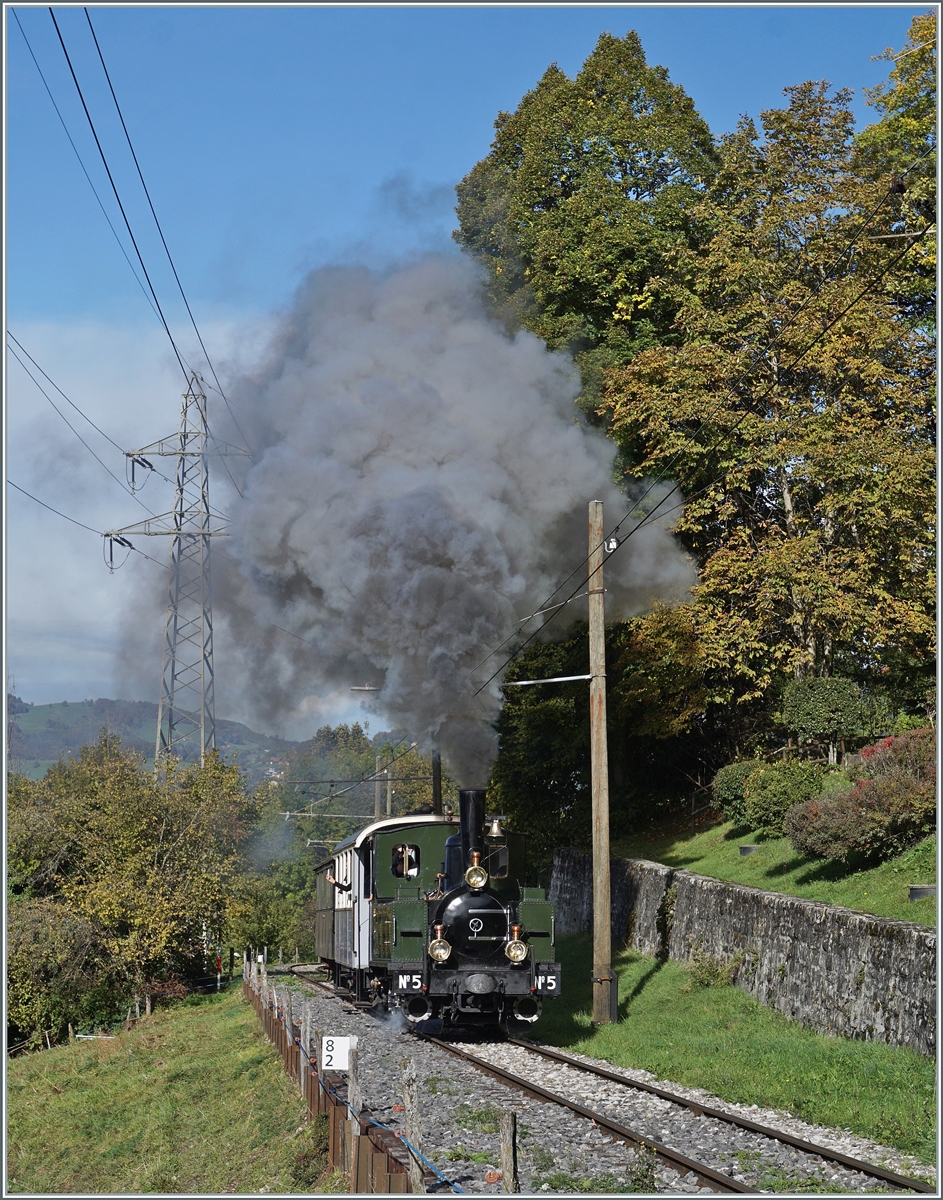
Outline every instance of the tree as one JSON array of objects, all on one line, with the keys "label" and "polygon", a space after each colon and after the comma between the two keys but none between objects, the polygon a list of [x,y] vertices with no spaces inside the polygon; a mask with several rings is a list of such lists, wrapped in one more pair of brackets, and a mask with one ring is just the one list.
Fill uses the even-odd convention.
[{"label": "tree", "polygon": [[493,298],[512,323],[523,323],[553,346],[575,350],[587,396],[594,396],[604,367],[625,361],[641,348],[673,337],[674,308],[670,296],[645,289],[667,252],[690,238],[690,210],[716,167],[712,134],[681,87],[670,82],[665,68],[648,65],[637,33],[630,32],[622,39],[604,33],[573,81],[553,65],[513,113],[499,113],[492,150],[458,186],[459,244],[488,268]]},{"label": "tree", "polygon": [[[882,115],[879,121],[861,130],[856,139],[860,171],[882,180],[895,173],[899,179],[888,231],[898,240],[936,225],[936,127],[937,105],[936,70],[936,12],[932,10],[913,19],[904,48],[896,54],[890,47],[878,58],[895,63],[888,81],[866,91],[868,102]],[[895,291],[907,307],[912,320],[935,326],[936,240],[932,235],[918,238],[904,268],[891,277]]]},{"label": "tree", "polygon": [[808,677],[791,681],[784,691],[782,717],[787,728],[803,739],[826,739],[829,744],[829,761],[834,764],[836,760],[836,740],[855,734],[861,723],[862,696],[858,688],[851,680],[838,678]]},{"label": "tree", "polygon": [[[651,614],[607,627],[607,671],[610,678],[607,709],[611,827],[614,839],[634,828],[648,826],[689,800],[692,784],[710,768],[711,742],[723,743],[716,730],[704,721],[699,653],[687,609],[656,608]],[[499,750],[489,783],[490,802],[511,819],[514,827],[529,834],[529,865],[534,873],[548,869],[556,845],[589,846],[591,839],[589,696],[585,681],[508,689],[498,722]],[[532,643],[507,672],[507,680],[548,678],[585,673],[588,660],[587,628],[582,623],[556,641]]]},{"label": "tree", "polygon": [[832,674],[836,657],[872,673],[898,653],[929,663],[933,640],[934,458],[932,421],[934,355],[931,340],[881,283],[882,273],[901,249],[865,242],[854,256],[847,253],[848,240],[889,182],[864,179],[857,170],[848,92],[829,93],[827,85],[809,83],[787,90],[788,107],[762,113],[762,134],[749,119],[720,143],[721,167],[706,197],[691,213],[702,232],[697,244],[675,247],[666,273],[646,285],[654,297],[667,292],[677,309],[678,345],[650,347],[608,378],[599,413],[609,421],[627,472],[640,478],[669,473],[686,499],[677,531],[701,566],[693,610],[710,698],[718,704],[763,698],[783,675]]},{"label": "tree", "polygon": [[[59,964],[68,980],[75,956],[97,963],[92,976],[95,989],[105,980],[112,1002],[176,976],[204,973],[207,953],[227,921],[237,880],[244,871],[242,848],[257,811],[236,769],[210,754],[201,766],[171,763],[160,779],[143,769],[143,759],[122,749],[117,739],[103,731],[96,746],[83,747],[77,760],[60,760],[40,782],[12,777],[8,793],[10,883],[16,915],[11,926],[24,950],[15,972],[19,1011],[53,1012],[38,980],[47,977],[27,965],[31,956],[39,963]],[[63,913],[68,920],[52,920],[53,911]]]}]

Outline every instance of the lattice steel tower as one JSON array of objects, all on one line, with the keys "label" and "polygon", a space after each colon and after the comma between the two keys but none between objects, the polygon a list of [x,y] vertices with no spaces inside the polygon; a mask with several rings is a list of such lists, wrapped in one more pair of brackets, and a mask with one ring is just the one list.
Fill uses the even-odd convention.
[{"label": "lattice steel tower", "polygon": [[[170,579],[164,631],[155,759],[155,767],[163,755],[173,754],[182,758],[187,747],[198,746],[200,758],[216,744],[211,590],[210,585],[210,538],[225,534],[228,520],[210,509],[207,457],[209,435],[205,397],[198,376],[192,373],[188,390],[183,394],[178,435],[126,453],[134,466],[152,469],[147,456],[163,456],[176,458],[175,496],[173,511],[118,530],[107,531],[105,536],[126,545],[132,535],[171,536]],[[213,439],[213,452],[235,454],[247,453]]]}]

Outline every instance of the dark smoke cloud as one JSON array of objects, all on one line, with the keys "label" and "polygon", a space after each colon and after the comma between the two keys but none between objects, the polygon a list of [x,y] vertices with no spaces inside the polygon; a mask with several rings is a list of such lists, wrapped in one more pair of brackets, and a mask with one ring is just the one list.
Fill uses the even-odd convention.
[{"label": "dark smoke cloud", "polygon": [[[298,711],[305,697],[368,682],[379,687],[371,706],[396,727],[410,729],[427,746],[437,742],[462,783],[483,786],[495,751],[494,721],[501,699],[496,683],[473,695],[502,659],[479,664],[585,555],[587,502],[602,499],[609,524],[627,509],[626,499],[611,482],[613,448],[603,435],[578,422],[573,401],[580,387],[573,363],[525,331],[511,336],[485,312],[478,272],[463,260],[443,255],[382,274],[354,268],[319,269],[306,280],[258,367],[229,389],[256,456],[241,482],[245,500],[232,502],[233,536],[228,558],[217,557],[216,604],[243,656],[247,682],[260,719],[271,723]],[[607,566],[607,615],[618,617],[643,610],[655,598],[679,598],[694,581],[689,563],[663,528],[651,527],[634,538]],[[307,639],[308,645],[264,627],[272,621]],[[585,616],[585,605],[574,605],[574,617]]]}]

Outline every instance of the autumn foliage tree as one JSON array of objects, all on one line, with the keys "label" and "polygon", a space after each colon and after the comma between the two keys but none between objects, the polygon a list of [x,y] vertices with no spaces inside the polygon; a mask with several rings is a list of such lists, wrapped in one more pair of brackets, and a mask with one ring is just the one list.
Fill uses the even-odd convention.
[{"label": "autumn foliage tree", "polygon": [[676,299],[681,345],[649,348],[609,375],[600,411],[607,419],[628,473],[642,477],[671,474],[685,498],[677,532],[701,565],[693,608],[715,702],[762,696],[777,675],[830,674],[838,661],[864,674],[881,668],[887,651],[929,659],[933,641],[934,455],[932,410],[935,350],[927,329],[908,320],[883,280],[908,251],[860,235],[866,212],[877,210],[894,180],[864,181],[857,171],[848,93],[809,83],[790,89],[788,107],[763,113],[761,129],[747,120],[720,144],[722,167],[695,216],[705,230],[702,246],[677,249],[670,270],[647,285],[652,292],[667,291]]},{"label": "autumn foliage tree", "polygon": [[229,917],[237,881],[243,871],[242,847],[256,813],[237,769],[209,755],[202,766],[170,763],[159,777],[144,771],[142,761],[103,732],[97,745],[83,748],[77,760],[61,760],[40,782],[14,777],[8,790],[10,986],[10,1018],[18,1027],[35,1035],[38,1021],[57,1034],[66,1020],[76,1022],[134,993],[145,995],[168,980],[205,973],[207,947],[214,946]]},{"label": "autumn foliage tree", "polygon": [[[677,623],[691,630],[680,687],[652,713],[659,663],[675,664],[680,645],[656,611],[611,639],[633,649],[609,661],[608,683],[618,738],[700,739],[705,769],[764,750],[782,732],[777,716],[784,687],[792,678],[844,676],[863,688],[864,707],[894,714],[921,710],[934,672],[935,416],[934,411],[936,16],[932,11],[914,19],[905,48],[880,55],[892,64],[888,81],[867,93],[879,120],[856,131],[847,91],[810,81],[786,90],[786,102],[714,140],[682,88],[646,59],[637,35],[604,36],[573,80],[553,65],[512,113],[499,113],[492,150],[458,186],[459,244],[485,266],[497,313],[573,353],[584,378],[580,405],[608,428],[630,489],[645,491],[653,479],[677,485],[665,505],[699,568],[699,582]],[[538,694],[506,702],[495,782],[507,795],[546,780],[559,791],[567,822],[578,819],[563,794],[584,768],[578,697]],[[559,753],[526,752],[527,736],[543,747],[552,729]],[[543,649],[527,651],[528,674],[538,675]],[[569,661],[573,638],[564,633],[556,659]]]}]

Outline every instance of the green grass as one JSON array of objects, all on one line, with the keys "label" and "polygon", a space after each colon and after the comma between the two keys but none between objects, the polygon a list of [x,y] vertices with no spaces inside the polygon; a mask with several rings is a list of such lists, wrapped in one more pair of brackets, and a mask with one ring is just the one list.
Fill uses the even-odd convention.
[{"label": "green grass", "polygon": [[680,964],[660,961],[624,949],[616,954],[615,965],[619,974],[620,1023],[593,1030],[591,1023],[591,941],[583,935],[558,939],[557,949],[563,968],[561,998],[547,1003],[533,1034],[542,1041],[620,1065],[648,1070],[658,1078],[706,1089],[729,1101],[783,1110],[813,1123],[850,1129],[933,1163],[935,1150],[934,1064],[909,1049],[819,1035],[765,1007],[732,986],[697,987],[688,968]]},{"label": "green grass", "polygon": [[285,1074],[279,1056],[264,1039],[258,1019],[235,986],[229,992],[193,999],[154,1014],[112,1040],[83,1041],[11,1060],[8,1064],[7,1118],[8,1122],[7,1192],[14,1193],[222,1193],[310,1191],[318,1172],[324,1132],[314,1122],[305,1126],[305,1109],[295,1084]]},{"label": "green grass", "polygon": [[[727,822],[687,837],[675,834],[660,836],[633,835],[612,840],[612,856],[643,858],[715,878],[839,905],[888,918],[928,925],[936,924],[936,907],[934,898],[909,903],[909,884],[936,884],[936,837],[930,837],[897,858],[876,866],[804,858],[797,854],[788,838],[764,840]],[[740,857],[739,845],[753,843],[760,848],[748,857]]]}]

